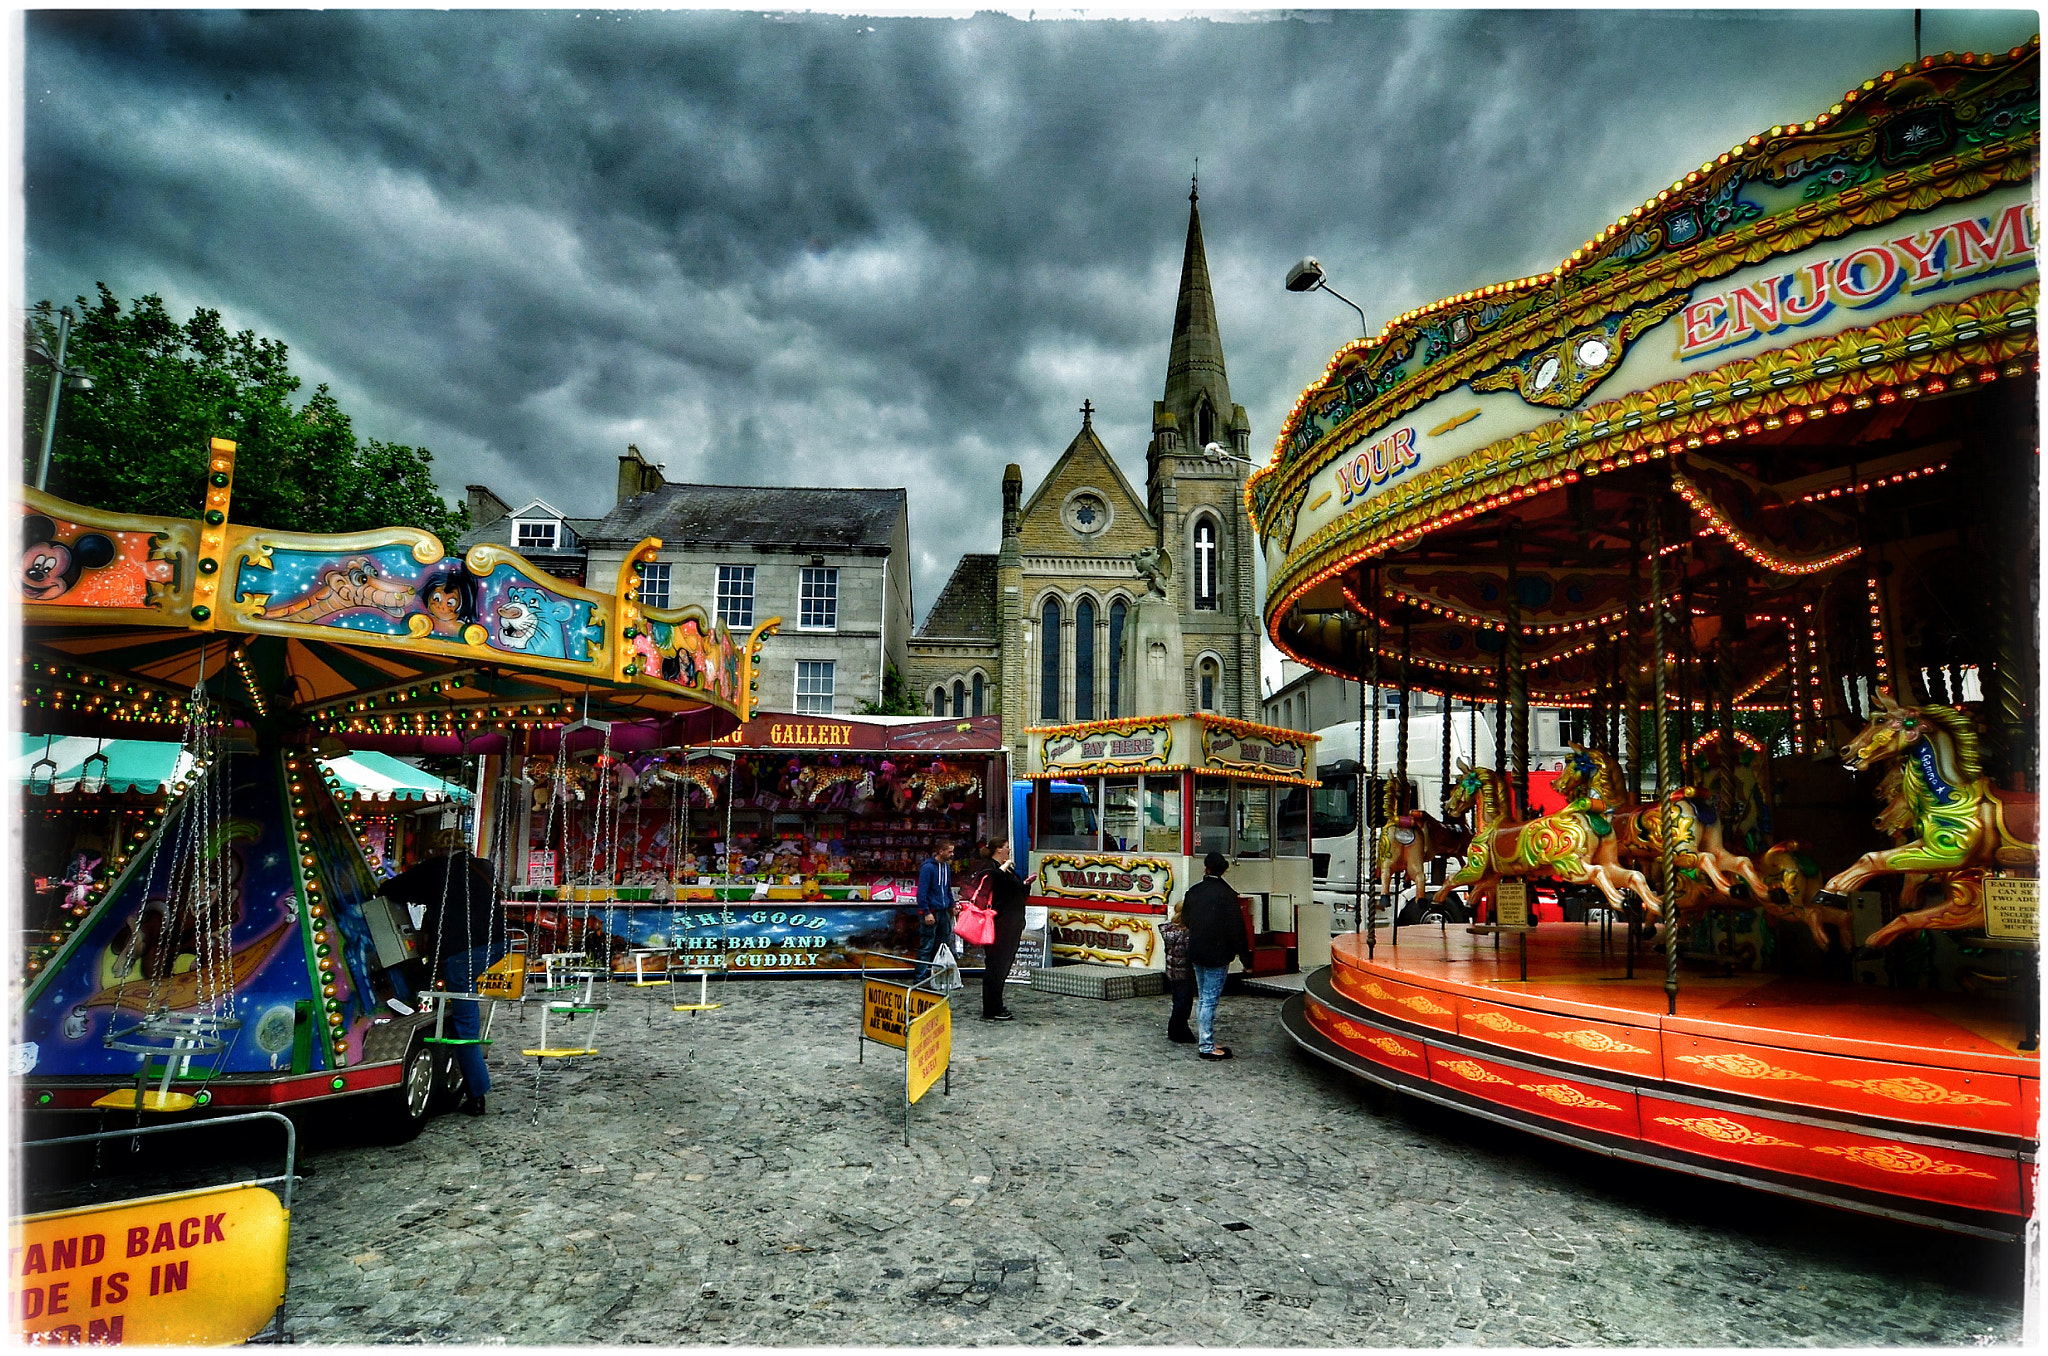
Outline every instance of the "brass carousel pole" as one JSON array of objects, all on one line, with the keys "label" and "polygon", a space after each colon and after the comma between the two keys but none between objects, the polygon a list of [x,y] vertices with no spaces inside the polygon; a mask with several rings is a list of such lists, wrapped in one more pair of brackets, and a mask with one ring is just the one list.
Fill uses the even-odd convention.
[{"label": "brass carousel pole", "polygon": [[[1365,884],[1367,809],[1370,793],[1369,775],[1365,764],[1367,700],[1366,687],[1366,665],[1363,654],[1357,654],[1355,668],[1358,690],[1358,756],[1354,759],[1358,781],[1354,805],[1355,829],[1354,864],[1354,932],[1362,931],[1365,917]],[[1355,633],[1360,646],[1367,644],[1368,632],[1362,623]]]},{"label": "brass carousel pole", "polygon": [[[1400,713],[1396,741],[1396,775],[1393,781],[1386,816],[1391,834],[1396,813],[1406,799],[1409,738],[1410,668],[1412,616],[1404,606],[1402,630],[1402,653],[1399,680]],[[1392,906],[1391,940],[1398,946],[1400,905],[1396,899]],[[1410,881],[1411,889],[1415,890],[1419,901],[1421,881]]]},{"label": "brass carousel pole", "polygon": [[[1626,657],[1623,667],[1623,718],[1627,743],[1627,796],[1631,803],[1640,799],[1643,754],[1639,699],[1643,635],[1638,607],[1642,592],[1641,568],[1642,546],[1639,506],[1631,506],[1632,532],[1630,543],[1630,575],[1624,634]],[[1621,751],[1617,746],[1616,757],[1621,758]]]},{"label": "brass carousel pole", "polygon": [[1673,884],[1675,873],[1675,824],[1673,807],[1667,799],[1672,766],[1665,609],[1661,601],[1664,503],[1661,491],[1652,504],[1650,575],[1654,661],[1654,709],[1656,725],[1656,813],[1659,817],[1660,853],[1658,888],[1662,900],[1665,925],[1666,974],[1665,987],[1669,1015],[1675,1015],[1678,986],[1678,923]]},{"label": "brass carousel pole", "polygon": [[1508,697],[1512,718],[1513,811],[1518,819],[1527,819],[1529,814],[1528,704],[1526,675],[1522,665],[1521,646],[1521,614],[1518,583],[1519,522],[1509,522],[1507,529],[1507,580],[1506,603],[1507,633],[1503,651],[1504,665],[1509,686]]},{"label": "brass carousel pole", "polygon": [[[1371,756],[1368,775],[1368,797],[1360,806],[1361,819],[1368,817],[1371,802],[1370,787],[1378,779],[1380,748],[1381,706],[1380,679],[1380,637],[1378,629],[1380,605],[1379,572],[1376,564],[1369,572],[1369,593],[1372,623],[1368,664],[1372,687]],[[1369,960],[1372,956],[1376,940],[1377,911],[1379,903],[1379,833],[1375,831],[1369,834],[1370,869],[1371,873],[1367,894],[1366,934]]]},{"label": "brass carousel pole", "polygon": [[[1430,808],[1432,813],[1439,816],[1443,814],[1442,801],[1447,795],[1450,787],[1452,760],[1451,722],[1452,718],[1452,700],[1446,682],[1446,690],[1440,697],[1441,768],[1438,805]],[[1441,855],[1432,859],[1435,878],[1432,884],[1440,886],[1448,863]]]}]

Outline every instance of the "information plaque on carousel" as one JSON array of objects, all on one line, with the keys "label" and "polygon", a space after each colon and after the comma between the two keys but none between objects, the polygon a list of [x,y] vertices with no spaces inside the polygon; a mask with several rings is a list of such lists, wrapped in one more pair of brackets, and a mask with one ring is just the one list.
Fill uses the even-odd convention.
[{"label": "information plaque on carousel", "polygon": [[2038,939],[2038,881],[2030,878],[2008,877],[1990,877],[1984,883],[1984,898],[1986,933],[1991,938]]},{"label": "information plaque on carousel", "polygon": [[1498,883],[1495,900],[1498,925],[1504,927],[1526,927],[1530,925],[1530,887],[1525,880],[1503,880]]}]

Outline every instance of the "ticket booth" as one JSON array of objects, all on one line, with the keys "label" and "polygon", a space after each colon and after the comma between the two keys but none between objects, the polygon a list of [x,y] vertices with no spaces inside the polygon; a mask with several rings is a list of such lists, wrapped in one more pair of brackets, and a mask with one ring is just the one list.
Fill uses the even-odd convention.
[{"label": "ticket booth", "polygon": [[1157,929],[1203,872],[1206,854],[1219,851],[1232,862],[1226,878],[1245,902],[1254,939],[1255,974],[1292,969],[1296,942],[1295,910],[1311,902],[1310,797],[1316,784],[1315,735],[1205,714],[1091,722],[1031,729],[1033,902],[1048,907],[1050,949],[1057,959],[1163,969],[1165,952]]}]

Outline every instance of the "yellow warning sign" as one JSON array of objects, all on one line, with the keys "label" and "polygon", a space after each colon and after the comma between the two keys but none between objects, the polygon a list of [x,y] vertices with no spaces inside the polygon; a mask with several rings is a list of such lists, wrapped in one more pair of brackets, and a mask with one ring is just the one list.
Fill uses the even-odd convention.
[{"label": "yellow warning sign", "polygon": [[[947,1006],[944,997],[926,990],[911,991],[907,985],[870,978],[865,981],[863,1000],[863,1034],[868,1039],[900,1049],[905,1048],[907,1022],[936,1006]],[[906,993],[909,1009],[906,1016]]]},{"label": "yellow warning sign", "polygon": [[526,955],[513,951],[478,975],[477,990],[480,995],[495,999],[514,1001],[522,999],[526,975]]},{"label": "yellow warning sign", "polygon": [[950,1062],[951,1030],[951,1006],[940,1000],[911,1020],[906,1048],[907,1100],[913,1104],[946,1073]]},{"label": "yellow warning sign", "polygon": [[18,1334],[28,1344],[217,1345],[243,1342],[268,1324],[285,1293],[289,1213],[271,1190],[244,1184],[27,1216],[13,1222],[10,1255]]}]

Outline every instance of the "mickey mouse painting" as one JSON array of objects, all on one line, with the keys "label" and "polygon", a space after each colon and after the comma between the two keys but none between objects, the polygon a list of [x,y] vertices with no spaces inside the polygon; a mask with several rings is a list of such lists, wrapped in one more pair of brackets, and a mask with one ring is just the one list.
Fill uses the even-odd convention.
[{"label": "mickey mouse painting", "polygon": [[34,602],[48,603],[58,601],[75,586],[84,570],[101,568],[113,563],[118,555],[113,539],[98,532],[83,533],[67,543],[58,540],[58,525],[48,516],[31,514],[24,517],[25,546],[20,575],[24,598]]}]

